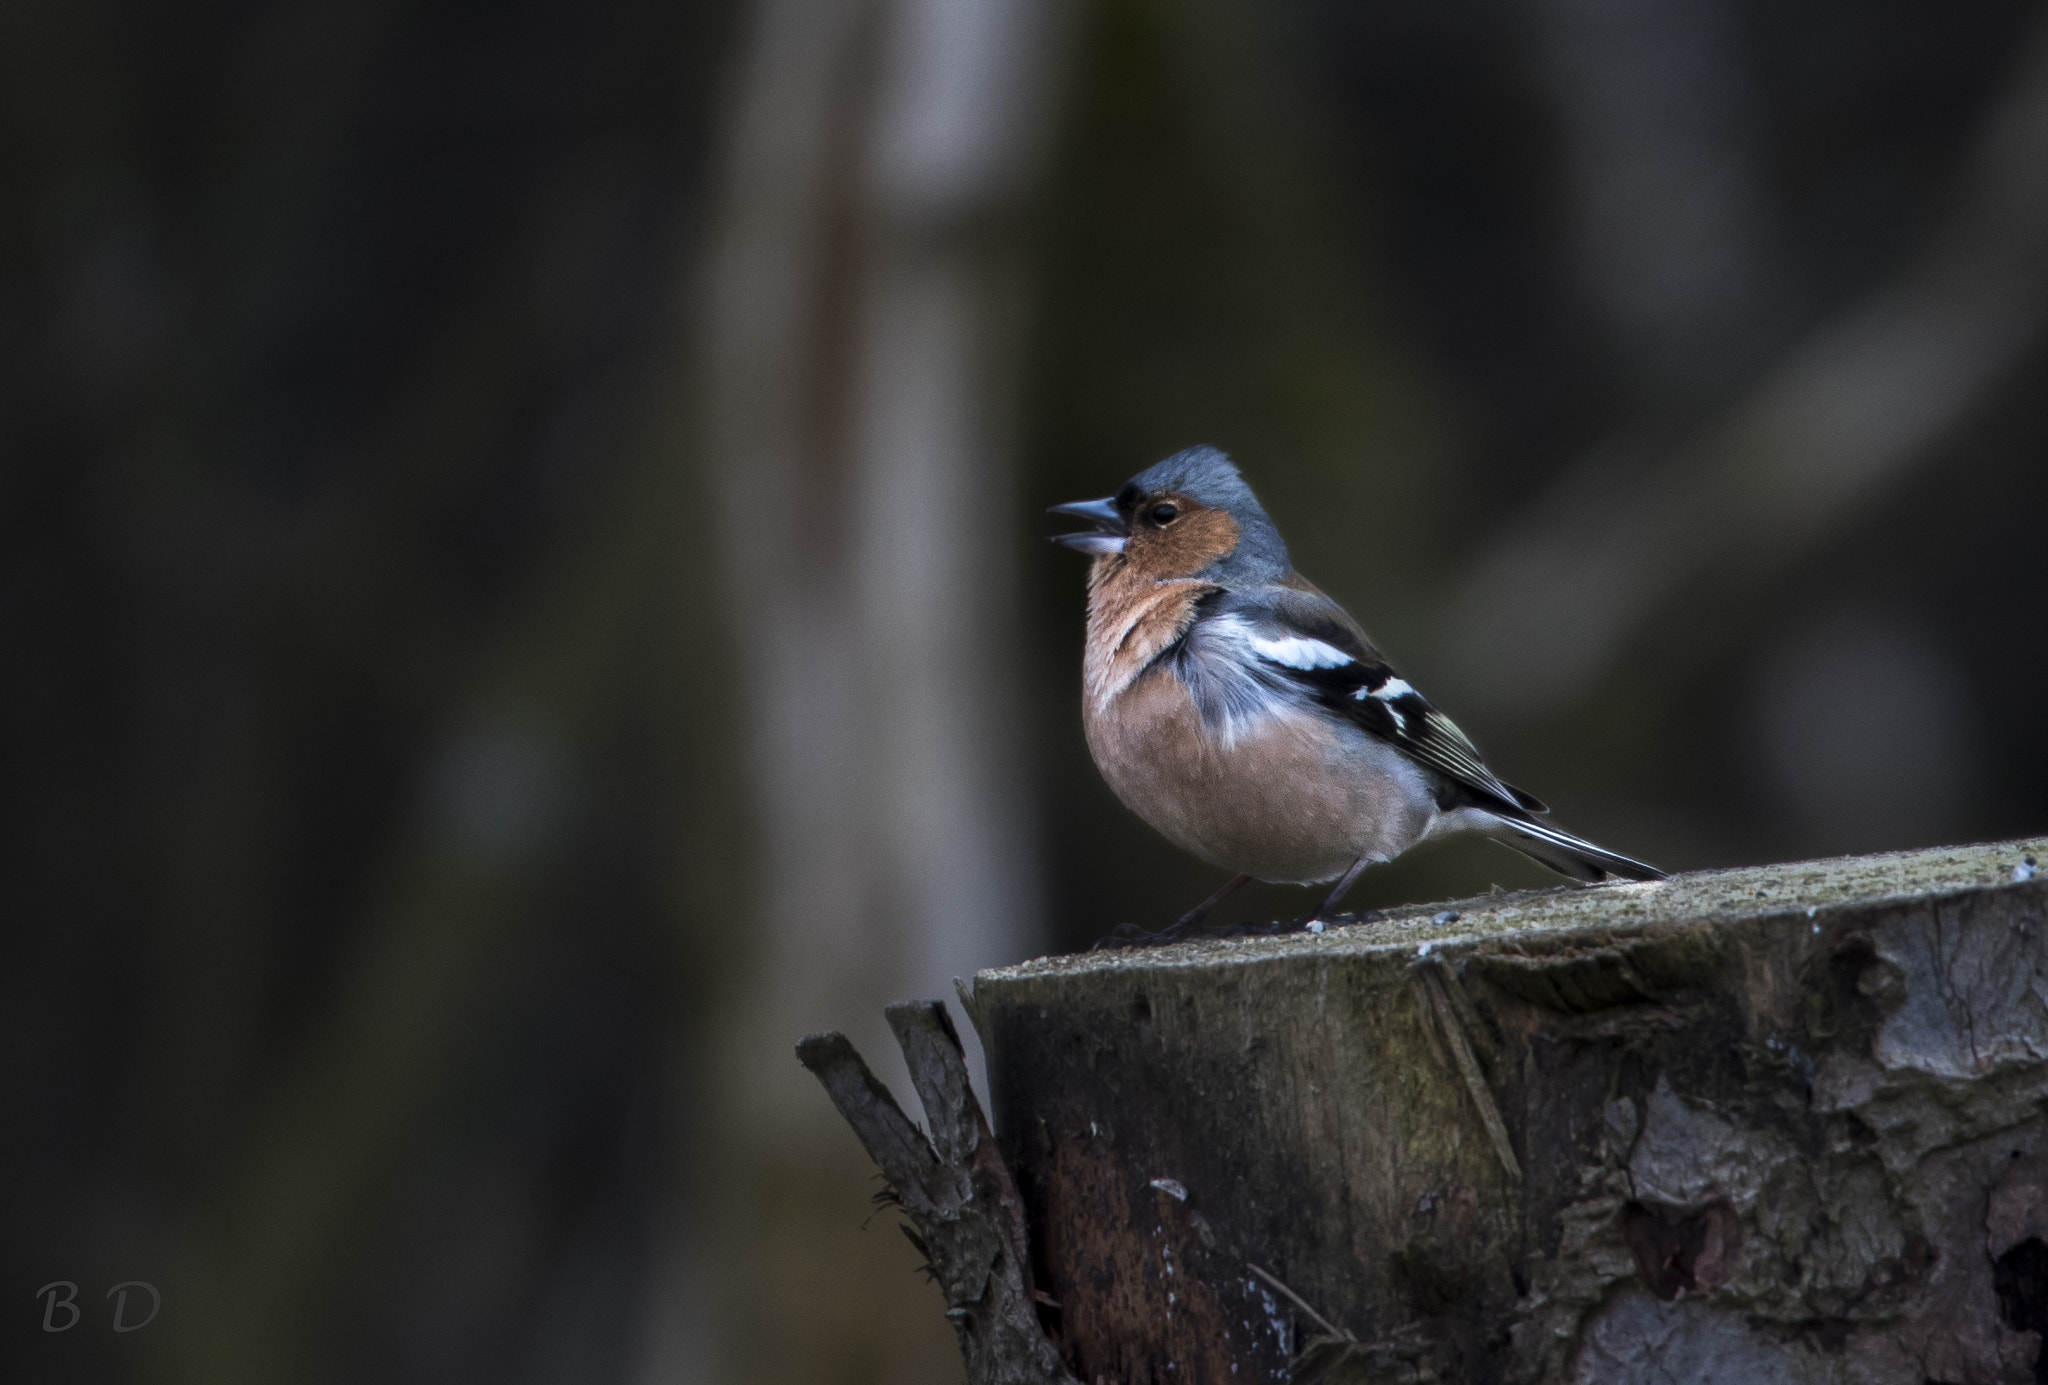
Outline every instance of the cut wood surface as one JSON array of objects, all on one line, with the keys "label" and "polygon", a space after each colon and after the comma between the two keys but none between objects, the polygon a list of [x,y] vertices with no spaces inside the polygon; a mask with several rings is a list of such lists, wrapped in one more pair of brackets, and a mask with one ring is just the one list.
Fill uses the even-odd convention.
[{"label": "cut wood surface", "polygon": [[1059,1305],[1054,1338],[1087,1385],[1296,1381],[1857,1382],[1861,1385],[2035,1381],[2048,1302],[2048,877],[2034,874],[2048,842],[2028,841],[1686,875],[1658,883],[1511,894],[1412,909],[1312,936],[1253,937],[1049,959],[980,974],[969,1002],[990,1054],[990,1089],[999,1137],[1028,1209],[1040,1284]]}]

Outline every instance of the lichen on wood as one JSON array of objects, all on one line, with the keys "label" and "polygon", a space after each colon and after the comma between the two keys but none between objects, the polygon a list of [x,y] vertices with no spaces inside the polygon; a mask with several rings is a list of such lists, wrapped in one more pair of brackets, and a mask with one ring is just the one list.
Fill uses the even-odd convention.
[{"label": "lichen on wood", "polygon": [[1125,1385],[1271,1381],[1617,1382],[1659,1379],[1858,1385],[2035,1381],[2048,1308],[2048,878],[2032,877],[2041,841],[1694,874],[1664,882],[1518,894],[1409,910],[1316,936],[1245,938],[1045,960],[978,976],[971,1010],[989,1048],[992,1102],[1077,1376]]}]

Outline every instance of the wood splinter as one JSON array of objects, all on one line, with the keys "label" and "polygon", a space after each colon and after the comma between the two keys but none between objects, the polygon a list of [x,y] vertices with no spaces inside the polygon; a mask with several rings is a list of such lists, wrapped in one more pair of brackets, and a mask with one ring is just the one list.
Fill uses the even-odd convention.
[{"label": "wood splinter", "polygon": [[811,1035],[797,1045],[797,1058],[819,1081],[884,1175],[943,1294],[962,1349],[968,1385],[1077,1385],[1039,1321],[1037,1304],[1054,1305],[1031,1284],[1023,1203],[969,1083],[963,1049],[942,1002],[890,1005],[885,1013],[904,1055],[929,1126],[929,1138],[909,1119],[843,1033]]}]

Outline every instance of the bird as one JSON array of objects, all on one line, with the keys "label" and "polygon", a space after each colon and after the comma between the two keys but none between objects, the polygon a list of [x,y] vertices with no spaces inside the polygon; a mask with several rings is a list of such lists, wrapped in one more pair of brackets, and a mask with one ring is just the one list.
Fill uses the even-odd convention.
[{"label": "bird", "polygon": [[1279,530],[1225,452],[1207,445],[1185,449],[1135,475],[1112,497],[1053,506],[1049,512],[1090,522],[1089,530],[1052,536],[1054,542],[1089,556],[1082,698],[1085,738],[1100,773],[1122,803],[1174,844],[1233,877],[1158,936],[1186,936],[1227,896],[1252,879],[1295,885],[1335,884],[1298,924],[1319,932],[1364,871],[1428,840],[1467,833],[1502,843],[1578,883],[1662,879],[1664,872],[1551,825],[1544,802],[1497,777],[1462,730],[1390,665],[1347,611],[1297,572]]}]

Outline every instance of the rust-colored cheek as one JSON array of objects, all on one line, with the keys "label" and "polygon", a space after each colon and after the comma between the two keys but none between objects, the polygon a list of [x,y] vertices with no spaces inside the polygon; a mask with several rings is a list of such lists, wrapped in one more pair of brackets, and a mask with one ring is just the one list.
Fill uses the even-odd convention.
[{"label": "rust-colored cheek", "polygon": [[1157,580],[1189,577],[1232,553],[1240,540],[1240,528],[1225,511],[1204,509],[1187,513],[1179,522],[1163,530],[1144,530],[1134,534],[1126,545],[1125,558],[1146,578]]}]

